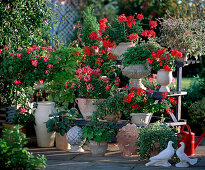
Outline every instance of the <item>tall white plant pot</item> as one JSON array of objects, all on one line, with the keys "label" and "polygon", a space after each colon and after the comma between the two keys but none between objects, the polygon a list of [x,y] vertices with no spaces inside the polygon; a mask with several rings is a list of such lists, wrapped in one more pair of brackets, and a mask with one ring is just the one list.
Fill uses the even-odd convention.
[{"label": "tall white plant pot", "polygon": [[56,110],[54,106],[56,104],[53,102],[47,101],[45,102],[38,102],[37,104],[37,108],[34,115],[35,115],[35,124],[36,122],[35,128],[37,140],[37,143],[38,147],[52,147],[54,146],[55,136],[55,132],[49,133],[47,133],[47,130],[45,122],[49,120],[49,114],[56,112]]},{"label": "tall white plant pot", "polygon": [[170,92],[170,90],[168,86],[171,84],[172,80],[172,71],[166,71],[162,69],[160,69],[157,73],[157,81],[161,87],[160,86],[159,92]]},{"label": "tall white plant pot", "polygon": [[138,64],[134,65],[130,65],[122,69],[122,71],[123,75],[124,75],[130,78],[131,80],[130,85],[129,83],[129,88],[135,87],[137,88],[141,88],[145,90],[146,90],[146,87],[142,84],[141,79],[142,78],[149,75],[151,72],[151,71],[150,67],[145,68],[145,64]]}]

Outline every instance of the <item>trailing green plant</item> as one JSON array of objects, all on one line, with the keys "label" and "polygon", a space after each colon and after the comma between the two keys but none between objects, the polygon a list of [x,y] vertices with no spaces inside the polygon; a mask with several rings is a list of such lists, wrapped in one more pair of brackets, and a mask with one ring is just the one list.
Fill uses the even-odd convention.
[{"label": "trailing green plant", "polygon": [[16,110],[16,113],[14,117],[13,122],[14,124],[18,124],[24,127],[30,127],[34,125],[35,125],[35,119],[34,114],[29,112],[30,110],[31,112],[31,108],[27,105],[25,105]]},{"label": "trailing green plant", "polygon": [[6,169],[43,169],[46,167],[46,163],[47,159],[44,155],[38,155],[40,154],[35,155],[34,154],[26,150],[29,149],[24,147],[27,143],[27,139],[24,133],[22,133],[20,129],[23,126],[18,125],[13,127],[13,128],[9,130],[7,129],[3,130],[3,138],[0,139],[0,167]]},{"label": "trailing green plant", "polygon": [[108,142],[110,141],[112,136],[116,135],[117,131],[113,123],[104,122],[100,122],[98,119],[94,118],[92,119],[91,119],[87,125],[82,128],[83,133],[83,137],[87,139],[88,143],[91,140],[93,140],[98,143],[104,141]]},{"label": "trailing green plant", "polygon": [[46,86],[46,89],[49,93],[50,100],[54,101],[59,104],[63,104],[68,105],[69,102],[73,102],[74,96],[75,98],[74,91],[74,90],[70,87],[74,78],[75,72],[77,68],[77,65],[80,60],[82,56],[82,49],[76,47],[72,47],[70,46],[68,47],[62,48],[55,51],[51,53],[50,57],[53,62],[53,72],[54,73],[49,76],[49,82]]},{"label": "trailing green plant", "polygon": [[205,97],[203,97],[202,100],[199,100],[191,104],[188,109],[190,120],[193,124],[200,126],[203,131],[205,130]]},{"label": "trailing green plant", "polygon": [[98,118],[104,118],[108,115],[114,115],[113,121],[118,118],[120,118],[123,112],[125,106],[124,99],[125,96],[123,92],[115,91],[107,98],[108,99],[103,100],[96,104],[97,105],[97,109],[95,113],[94,111],[94,115]]},{"label": "trailing green plant", "polygon": [[50,9],[48,5],[48,1],[44,0],[5,0],[0,2],[0,17],[2,18],[0,22],[0,35],[1,39],[0,44],[0,49],[5,45],[9,47],[12,51],[17,49],[19,47],[26,48],[24,47],[30,46],[34,44],[38,45],[42,44],[44,39],[48,39],[50,27],[50,23],[52,22],[53,13],[51,9]]},{"label": "trailing green plant", "polygon": [[159,148],[156,149],[160,152],[166,148],[169,141],[173,141],[174,143],[173,147],[174,145],[175,149],[177,145],[177,140],[178,138],[174,130],[163,123],[163,119],[162,121],[155,122],[154,124],[150,125],[148,125],[142,128],[140,126],[138,129],[139,131],[139,135],[136,141],[136,145],[137,147],[136,152],[138,152],[139,153],[141,158],[146,159],[150,158],[150,153],[155,150],[154,142],[155,144],[155,142],[159,143]]},{"label": "trailing green plant", "polygon": [[50,119],[46,122],[47,131],[48,133],[53,132],[61,133],[59,134],[62,136],[64,136],[70,128],[74,125],[73,120],[74,118],[75,120],[78,112],[77,109],[74,108],[70,109],[70,110],[65,107],[57,107],[58,112],[50,114],[49,117]]},{"label": "trailing green plant", "polygon": [[160,31],[161,35],[159,38],[160,43],[164,46],[171,48],[173,50],[177,50],[183,53],[183,57],[184,56],[191,58],[193,56],[197,59],[199,58],[197,57],[205,54],[204,52],[205,42],[203,37],[205,36],[204,28],[205,26],[205,21],[201,19],[197,19],[177,18],[173,18],[169,16],[168,18],[163,18],[163,20],[159,22],[161,23]]},{"label": "trailing green plant", "polygon": [[122,58],[123,56],[122,63],[125,67],[126,66],[138,64],[144,64],[146,63],[148,58],[151,57],[152,52],[156,50],[158,50],[162,48],[154,39],[149,38],[149,41],[146,42],[144,41],[140,43],[135,45],[136,46],[130,47],[128,48],[124,54],[123,52]]}]

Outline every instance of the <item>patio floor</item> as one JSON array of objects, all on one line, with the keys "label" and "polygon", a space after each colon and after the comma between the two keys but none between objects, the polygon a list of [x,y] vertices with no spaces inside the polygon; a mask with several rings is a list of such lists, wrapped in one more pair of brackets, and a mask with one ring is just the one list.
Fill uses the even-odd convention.
[{"label": "patio floor", "polygon": [[30,148],[29,151],[31,151],[37,154],[44,154],[47,158],[47,165],[46,170],[101,170],[132,170],[143,169],[152,170],[156,169],[160,170],[169,169],[169,170],[176,169],[184,170],[191,169],[205,170],[205,145],[199,145],[195,151],[195,155],[191,156],[192,157],[197,157],[199,162],[195,165],[188,168],[176,168],[173,164],[172,167],[171,167],[166,168],[162,167],[146,167],[145,165],[146,161],[141,161],[139,160],[139,156],[125,157],[120,153],[118,146],[113,144],[109,144],[108,150],[104,157],[93,157],[89,151],[89,148],[86,146],[84,146],[85,152],[83,153],[70,153],[67,151],[62,151],[58,150],[55,148]]}]

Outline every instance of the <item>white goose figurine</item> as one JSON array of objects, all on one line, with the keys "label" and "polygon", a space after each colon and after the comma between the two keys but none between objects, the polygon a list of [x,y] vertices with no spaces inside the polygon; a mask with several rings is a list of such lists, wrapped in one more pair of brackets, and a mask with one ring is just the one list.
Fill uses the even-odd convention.
[{"label": "white goose figurine", "polygon": [[147,166],[159,166],[168,167],[172,165],[167,161],[174,155],[174,149],[172,145],[175,142],[169,141],[168,144],[167,148],[162,151],[157,155],[152,157],[149,160],[151,161],[145,164]]},{"label": "white goose figurine", "polygon": [[197,163],[198,159],[199,158],[190,159],[184,152],[185,146],[184,142],[180,142],[181,146],[181,147],[177,149],[176,154],[180,160],[181,161],[174,166],[179,167],[189,167],[189,164],[193,165]]}]

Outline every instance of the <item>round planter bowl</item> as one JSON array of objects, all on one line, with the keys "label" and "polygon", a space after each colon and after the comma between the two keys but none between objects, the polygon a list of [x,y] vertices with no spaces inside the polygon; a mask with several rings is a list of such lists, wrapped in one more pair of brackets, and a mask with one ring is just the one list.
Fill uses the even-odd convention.
[{"label": "round planter bowl", "polygon": [[123,42],[119,43],[116,47],[112,47],[111,50],[112,54],[116,55],[117,56],[119,57],[116,59],[121,60],[122,60],[122,56],[121,55],[130,47],[134,46],[135,44],[131,42]]},{"label": "round planter bowl", "polygon": [[132,116],[131,121],[131,123],[133,123],[137,125],[143,125],[141,126],[145,125],[148,125],[151,119],[153,114],[151,113],[131,113],[130,115]]},{"label": "round planter bowl", "polygon": [[104,142],[101,142],[99,143],[92,140],[89,142],[89,144],[90,150],[92,154],[92,156],[104,156],[104,154],[105,154],[108,147],[108,143],[103,141]]}]

